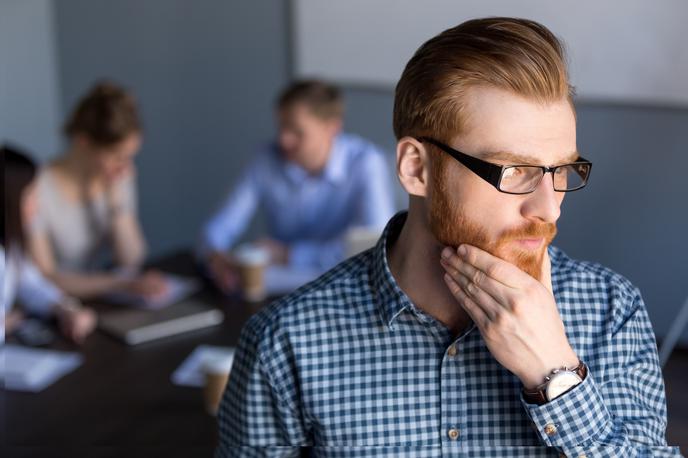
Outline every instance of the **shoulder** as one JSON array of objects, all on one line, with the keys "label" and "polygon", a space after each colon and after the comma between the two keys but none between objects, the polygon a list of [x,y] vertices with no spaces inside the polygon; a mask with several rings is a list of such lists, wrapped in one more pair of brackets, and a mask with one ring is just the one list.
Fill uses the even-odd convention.
[{"label": "shoulder", "polygon": [[285,349],[307,343],[311,344],[319,336],[331,335],[334,330],[362,320],[369,320],[373,307],[372,293],[369,284],[368,276],[373,250],[368,250],[339,264],[318,278],[274,302],[252,317],[245,326],[246,337],[253,340],[260,354],[284,353]]},{"label": "shoulder", "polygon": [[36,188],[38,192],[39,196],[51,193],[55,188],[55,174],[59,172],[57,172],[54,163],[53,163],[42,166],[38,171],[36,178]]},{"label": "shoulder", "polygon": [[571,258],[561,249],[555,246],[550,246],[549,251],[552,263],[553,269],[556,268],[561,279],[568,282],[586,282],[588,287],[594,287],[599,288],[603,286],[608,289],[611,289],[626,294],[635,294],[638,290],[629,279],[609,268],[601,264],[596,262],[577,260]]},{"label": "shoulder", "polygon": [[628,278],[597,262],[575,260],[569,257],[564,251],[557,247],[550,245],[549,252],[552,264],[552,273],[556,275],[557,291],[565,303],[569,303],[575,309],[586,308],[605,320],[619,325],[639,308],[644,308],[640,291]]},{"label": "shoulder", "polygon": [[350,157],[365,158],[378,156],[384,153],[382,149],[377,145],[371,141],[364,138],[358,135],[349,133],[342,133],[337,136],[337,141],[347,152]]},{"label": "shoulder", "polygon": [[387,165],[385,153],[379,146],[364,138],[354,134],[342,133],[337,138],[339,145],[345,152],[347,160],[348,166],[353,169],[364,170],[369,173],[373,173],[378,170],[387,169]]},{"label": "shoulder", "polygon": [[251,158],[244,169],[247,174],[257,178],[263,177],[266,175],[272,175],[283,167],[284,162],[278,147],[275,143],[271,143],[267,142],[258,146],[254,150]]}]

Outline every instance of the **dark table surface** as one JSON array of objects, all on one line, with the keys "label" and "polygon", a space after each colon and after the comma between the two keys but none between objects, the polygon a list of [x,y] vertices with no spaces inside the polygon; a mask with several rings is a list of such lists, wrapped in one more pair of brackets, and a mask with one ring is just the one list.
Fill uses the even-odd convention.
[{"label": "dark table surface", "polygon": [[[170,378],[172,373],[197,346],[203,344],[229,346],[237,346],[241,328],[248,318],[265,304],[249,304],[222,295],[207,286],[194,297],[225,311],[225,321],[219,326],[131,347],[97,330],[81,347],[59,339],[47,348],[80,352],[85,359],[82,366],[39,393],[0,392],[0,457],[47,456],[92,457],[113,456],[211,456],[216,442],[216,419],[205,412],[201,389],[173,385]],[[180,274],[197,274],[190,254],[178,253],[153,264],[157,268]],[[109,310],[112,306],[92,304],[97,311]]]}]

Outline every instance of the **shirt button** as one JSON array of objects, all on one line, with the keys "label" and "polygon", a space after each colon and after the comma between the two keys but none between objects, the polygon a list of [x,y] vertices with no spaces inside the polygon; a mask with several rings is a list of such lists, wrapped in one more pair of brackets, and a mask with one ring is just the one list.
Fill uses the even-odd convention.
[{"label": "shirt button", "polygon": [[456,356],[457,352],[456,346],[455,345],[451,345],[448,349],[447,352],[448,356],[452,357]]},{"label": "shirt button", "polygon": [[553,424],[547,424],[544,429],[545,433],[549,436],[553,436],[557,433],[557,429],[555,425]]},{"label": "shirt button", "polygon": [[447,434],[450,440],[455,441],[453,440],[457,440],[460,434],[458,429],[454,428],[452,428],[448,430]]}]

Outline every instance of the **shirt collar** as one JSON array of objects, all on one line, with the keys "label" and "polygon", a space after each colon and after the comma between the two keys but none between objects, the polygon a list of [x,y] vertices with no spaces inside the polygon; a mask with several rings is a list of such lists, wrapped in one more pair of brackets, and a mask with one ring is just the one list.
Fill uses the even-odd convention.
[{"label": "shirt collar", "polygon": [[415,307],[407,296],[400,288],[391,273],[388,262],[387,255],[388,242],[396,240],[407,218],[407,211],[402,211],[392,217],[385,228],[373,251],[372,272],[370,273],[374,292],[380,312],[385,323],[392,329],[394,328],[394,320],[406,309],[415,309]]},{"label": "shirt collar", "polygon": [[[347,160],[346,149],[341,133],[335,137],[332,144],[328,160],[322,172],[318,177],[336,184],[346,179],[346,158]],[[300,166],[290,161],[284,160],[284,164],[285,172],[290,179],[296,183],[301,183],[309,176],[308,172]]]},{"label": "shirt collar", "polygon": [[346,161],[347,157],[346,153],[346,149],[341,135],[337,135],[333,140],[328,161],[322,174],[324,178],[336,184],[342,181],[346,178]]}]

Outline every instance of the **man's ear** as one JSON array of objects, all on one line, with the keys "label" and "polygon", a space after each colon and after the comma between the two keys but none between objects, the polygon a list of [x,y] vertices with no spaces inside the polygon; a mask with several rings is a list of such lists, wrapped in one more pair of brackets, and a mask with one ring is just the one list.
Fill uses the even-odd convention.
[{"label": "man's ear", "polygon": [[428,152],[424,145],[415,138],[407,136],[402,138],[397,142],[396,155],[396,167],[399,180],[402,186],[408,194],[416,196],[426,197],[428,192],[428,183],[430,168]]}]

